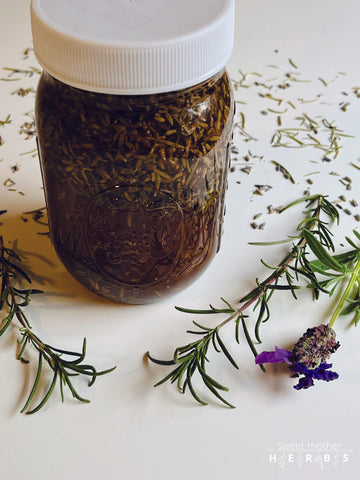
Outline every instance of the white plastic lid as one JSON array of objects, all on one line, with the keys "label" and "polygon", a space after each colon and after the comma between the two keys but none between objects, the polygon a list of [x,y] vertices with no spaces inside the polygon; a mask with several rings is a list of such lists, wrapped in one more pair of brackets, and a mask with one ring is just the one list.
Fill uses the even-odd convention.
[{"label": "white plastic lid", "polygon": [[173,91],[200,83],[220,71],[226,64],[232,53],[234,37],[234,0],[31,0],[31,20],[35,54],[42,67],[55,78],[69,85],[95,92],[118,94],[143,94]]}]

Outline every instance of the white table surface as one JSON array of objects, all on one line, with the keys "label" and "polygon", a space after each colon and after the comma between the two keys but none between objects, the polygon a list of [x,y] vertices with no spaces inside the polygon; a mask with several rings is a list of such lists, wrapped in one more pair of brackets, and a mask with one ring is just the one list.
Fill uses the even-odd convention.
[{"label": "white table surface", "polygon": [[[280,215],[268,215],[267,206],[285,205],[305,192],[329,194],[332,201],[344,194],[343,207],[351,210],[351,215],[341,214],[341,226],[334,231],[337,245],[360,224],[356,219],[360,209],[349,204],[353,199],[360,203],[359,171],[350,164],[360,164],[360,100],[352,89],[360,86],[359,35],[360,3],[356,0],[302,0],[236,0],[236,44],[229,70],[233,79],[241,79],[239,70],[263,75],[247,77],[252,88],[237,90],[238,110],[244,112],[246,131],[257,139],[246,143],[236,130],[235,144],[239,151],[234,173],[230,174],[224,237],[221,250],[203,276],[185,291],[160,303],[141,306],[117,305],[92,295],[73,280],[58,261],[48,238],[37,234],[47,228],[20,219],[24,212],[45,206],[38,159],[29,152],[35,148],[35,140],[18,133],[34,107],[34,93],[22,98],[12,92],[19,88],[35,87],[39,75],[14,81],[0,80],[0,121],[11,115],[11,123],[0,128],[4,143],[0,148],[0,209],[8,210],[0,219],[0,231],[9,246],[15,239],[27,265],[35,272],[35,284],[46,292],[33,300],[27,311],[35,330],[52,345],[78,350],[85,335],[88,342],[88,361],[101,369],[117,365],[116,371],[99,379],[89,390],[81,381],[78,388],[92,403],[79,405],[67,395],[63,405],[57,391],[41,412],[29,417],[19,413],[34,378],[36,364],[24,365],[15,359],[17,328],[0,340],[0,480],[36,479],[87,480],[118,478],[129,480],[258,479],[353,478],[359,470],[359,407],[360,377],[357,369],[359,333],[345,317],[335,324],[342,346],[332,359],[340,378],[332,383],[320,382],[305,392],[292,389],[294,381],[286,375],[259,372],[244,339],[236,346],[231,325],[222,333],[241,369],[237,371],[219,355],[211,356],[209,371],[230,388],[227,398],[238,407],[232,410],[221,406],[198,386],[210,405],[199,407],[189,395],[180,396],[171,384],[154,389],[152,385],[168,371],[160,366],[143,364],[143,353],[149,349],[157,358],[170,358],[174,348],[191,340],[186,332],[194,318],[176,311],[174,305],[197,308],[220,304],[219,296],[233,303],[268,273],[259,258],[273,264],[282,258],[287,246],[257,247],[248,245],[249,241],[279,240],[294,233],[301,215],[301,207]],[[274,83],[292,70],[300,81],[286,91],[271,91],[295,105],[296,111],[287,103],[288,112],[281,115],[283,125],[294,124],[296,115],[324,116],[353,138],[343,138],[340,155],[331,162],[323,162],[321,151],[312,147],[296,149],[271,147],[270,140],[276,127],[277,115],[263,109],[284,110],[284,105],[258,96],[262,90],[252,82]],[[327,321],[331,307],[327,298],[317,303],[304,291],[295,302],[286,292],[273,303],[271,320],[263,326],[263,348],[268,349],[293,342],[309,327]],[[2,67],[25,69],[37,65],[31,53],[26,60],[22,52],[31,45],[29,0],[0,0],[0,78],[7,78],[10,72]],[[295,185],[275,171],[273,160],[285,166],[296,180]],[[290,448],[297,442],[300,450],[280,463],[281,449]],[[241,171],[249,149],[253,156],[249,175]],[[255,184],[267,184],[274,187],[262,195],[254,195]],[[263,230],[251,228],[250,224],[257,213],[262,214],[256,222],[265,224]],[[353,178],[352,191],[338,180],[347,176]],[[212,326],[217,319],[204,317],[199,320]],[[307,448],[313,448],[311,462],[305,457]],[[336,460],[333,448],[347,455]],[[340,102],[350,102],[345,112],[341,110]]]}]

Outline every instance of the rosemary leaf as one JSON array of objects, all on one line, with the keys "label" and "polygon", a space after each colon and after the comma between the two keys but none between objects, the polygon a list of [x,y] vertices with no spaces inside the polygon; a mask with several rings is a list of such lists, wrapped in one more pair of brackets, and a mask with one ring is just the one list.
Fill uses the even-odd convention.
[{"label": "rosemary leaf", "polygon": [[[23,280],[31,284],[31,277],[19,266],[22,258],[12,249],[6,248],[2,237],[0,235],[0,271],[1,287],[0,310],[5,312],[5,317],[0,327],[0,338],[17,319],[21,339],[17,342],[20,349],[16,358],[26,364],[30,362],[23,357],[27,348],[31,347],[37,351],[39,357],[36,376],[32,387],[21,413],[33,414],[39,411],[46,403],[53,393],[56,384],[59,379],[62,402],[64,398],[63,386],[68,387],[73,397],[82,402],[89,402],[78,394],[69,377],[76,375],[90,376],[89,386],[93,385],[97,377],[113,371],[115,367],[101,371],[97,371],[94,366],[83,363],[86,355],[86,339],[83,339],[82,352],[75,352],[54,347],[42,341],[33,331],[24,309],[29,303],[33,295],[42,293],[41,290],[29,288],[19,288],[18,283]],[[31,404],[39,390],[40,381],[43,375],[47,375],[43,368],[44,359],[53,372],[53,376],[49,388],[36,407],[31,408]],[[74,358],[67,361],[66,356]]]},{"label": "rosemary leaf", "polygon": [[[283,260],[275,267],[270,267],[262,259],[262,263],[272,271],[262,282],[256,281],[256,286],[239,300],[237,306],[232,306],[231,303],[221,298],[226,305],[226,309],[217,308],[212,306],[208,309],[200,310],[179,307],[175,309],[190,314],[215,314],[228,316],[214,327],[209,327],[193,322],[201,331],[192,332],[201,338],[197,341],[175,349],[174,361],[158,360],[147,354],[148,359],[159,365],[173,365],[178,362],[179,352],[182,360],[181,377],[186,374],[186,379],[183,384],[182,394],[188,386],[191,394],[199,404],[206,405],[197,393],[192,379],[196,370],[205,385],[215,397],[230,408],[235,407],[220,394],[218,390],[229,391],[220,381],[210,378],[205,369],[205,362],[208,362],[207,353],[210,343],[215,351],[224,355],[235,368],[239,369],[238,365],[221,339],[219,331],[232,321],[235,325],[235,341],[240,344],[240,322],[247,343],[254,357],[258,356],[257,350],[248,329],[245,312],[252,307],[252,313],[257,313],[254,330],[256,342],[261,343],[260,328],[263,323],[269,321],[271,315],[270,301],[275,294],[288,291],[296,298],[295,292],[303,286],[298,283],[301,277],[306,280],[306,287],[313,291],[314,299],[318,299],[321,291],[331,297],[340,286],[347,275],[351,274],[350,282],[329,324],[330,328],[338,316],[350,313],[354,315],[354,325],[360,321],[360,279],[358,275],[360,268],[360,249],[353,240],[346,238],[354,250],[339,254],[332,254],[334,247],[329,224],[339,224],[339,213],[337,207],[326,199],[324,195],[312,195],[296,199],[280,211],[286,212],[290,207],[305,203],[304,219],[300,221],[297,228],[298,236],[291,238],[292,246]],[[156,386],[160,385],[180,374],[181,369],[177,368],[164,377]],[[311,252],[316,258],[310,261],[308,257]],[[356,231],[355,238],[360,241],[360,234]],[[351,266],[357,261],[355,271]],[[264,366],[259,362],[260,368],[265,371]],[[283,277],[287,283],[279,282]],[[281,242],[269,242],[275,244]]]}]

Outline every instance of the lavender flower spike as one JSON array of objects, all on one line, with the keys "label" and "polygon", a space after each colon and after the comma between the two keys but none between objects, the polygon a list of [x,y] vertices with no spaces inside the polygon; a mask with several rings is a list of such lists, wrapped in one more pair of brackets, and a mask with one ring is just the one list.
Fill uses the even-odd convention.
[{"label": "lavender flower spike", "polygon": [[332,365],[325,362],[328,357],[337,350],[340,344],[336,340],[336,336],[334,330],[327,325],[320,325],[320,326],[308,329],[295,345],[292,351],[275,347],[275,351],[265,351],[256,356],[255,360],[255,364],[274,363],[284,362],[288,365],[288,369],[293,373],[293,377],[300,377],[298,384],[293,387],[297,390],[306,389],[314,385],[314,380],[332,381],[338,378],[338,374],[330,370]]}]

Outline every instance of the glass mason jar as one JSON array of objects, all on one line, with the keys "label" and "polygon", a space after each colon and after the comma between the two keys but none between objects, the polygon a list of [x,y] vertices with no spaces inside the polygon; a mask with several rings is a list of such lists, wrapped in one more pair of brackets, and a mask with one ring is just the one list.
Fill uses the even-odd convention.
[{"label": "glass mason jar", "polygon": [[[44,71],[39,82],[36,100],[36,119],[39,152],[47,205],[52,242],[59,257],[68,271],[80,282],[93,292],[116,301],[135,304],[151,302],[177,292],[191,283],[201,274],[219,248],[223,219],[234,105],[231,83],[223,65],[200,82],[198,77],[171,87],[157,83],[149,88],[117,85],[115,89],[96,85],[92,82],[69,81],[65,75],[59,75],[43,61]],[[36,54],[37,6],[50,0],[33,0],[33,31]],[[214,0],[213,5],[224,5],[231,10],[232,0]],[[70,0],[82,5],[84,0]]]}]

